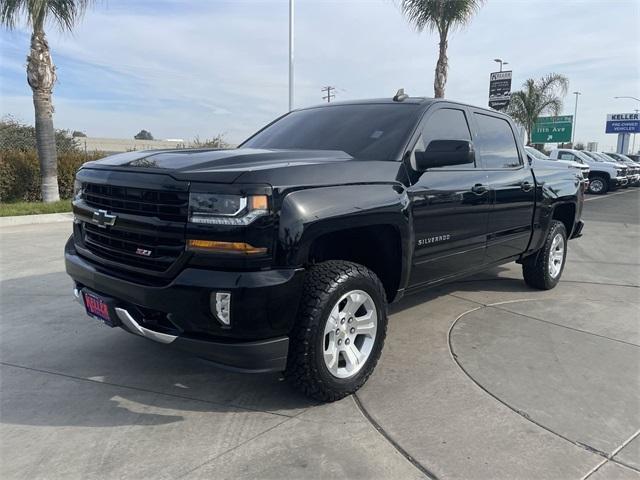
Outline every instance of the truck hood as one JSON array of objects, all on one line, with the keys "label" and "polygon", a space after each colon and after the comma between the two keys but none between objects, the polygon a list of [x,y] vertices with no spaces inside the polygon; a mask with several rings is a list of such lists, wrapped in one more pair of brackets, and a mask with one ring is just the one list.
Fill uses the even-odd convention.
[{"label": "truck hood", "polygon": [[308,166],[354,160],[351,156],[342,151],[314,150],[273,150],[241,148],[243,149],[211,150],[179,149],[139,151],[117,154],[95,161],[86,163],[83,168],[168,174],[179,180],[225,183],[232,183],[245,173],[252,172],[278,170],[287,167]]}]

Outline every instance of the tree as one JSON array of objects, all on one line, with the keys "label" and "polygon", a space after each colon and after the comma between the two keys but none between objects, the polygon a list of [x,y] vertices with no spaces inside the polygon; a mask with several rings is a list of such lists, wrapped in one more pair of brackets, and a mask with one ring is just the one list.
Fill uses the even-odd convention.
[{"label": "tree", "polygon": [[401,11],[420,33],[426,28],[430,31],[438,30],[439,38],[439,55],[435,70],[434,85],[434,97],[439,98],[444,98],[448,72],[448,63],[447,50],[449,33],[469,23],[473,15],[477,12],[485,0],[401,0]]},{"label": "tree", "polygon": [[561,74],[551,73],[537,80],[531,79],[527,79],[523,85],[523,89],[512,93],[507,112],[517,122],[525,128],[527,136],[527,144],[531,144],[531,134],[538,117],[544,114],[558,115],[562,109],[562,98],[566,95],[569,85],[569,81],[567,77]]},{"label": "tree", "polygon": [[82,137],[87,137],[86,133],[82,132],[83,131],[74,130],[71,135],[72,135],[73,138]]},{"label": "tree", "polygon": [[82,15],[91,0],[0,0],[0,23],[11,30],[23,18],[32,30],[29,54],[27,58],[27,81],[32,90],[34,106],[38,156],[40,165],[42,196],[44,202],[53,202],[59,200],[59,192],[57,180],[57,155],[53,122],[53,112],[52,93],[56,78],[55,66],[53,62],[44,29],[46,23],[49,19],[63,30],[71,30]]},{"label": "tree", "polygon": [[141,140],[155,140],[150,131],[144,130],[144,129],[134,136],[134,139]]}]

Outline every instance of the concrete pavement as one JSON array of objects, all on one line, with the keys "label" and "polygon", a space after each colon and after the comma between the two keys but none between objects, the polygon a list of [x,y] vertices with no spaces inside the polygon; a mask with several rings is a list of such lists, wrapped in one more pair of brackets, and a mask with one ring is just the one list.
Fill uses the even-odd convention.
[{"label": "concrete pavement", "polygon": [[65,274],[60,252],[70,231],[69,223],[0,227],[0,476],[10,479],[57,478],[377,478],[579,479],[640,478],[640,326],[638,290],[640,283],[640,189],[631,189],[612,197],[591,197],[585,206],[586,236],[570,243],[568,264],[561,284],[551,292],[532,291],[523,284],[519,268],[515,263],[427,293],[409,297],[393,307],[387,342],[378,369],[356,397],[320,406],[295,393],[276,375],[243,375],[217,370],[206,363],[88,319],[70,296],[71,282]]}]

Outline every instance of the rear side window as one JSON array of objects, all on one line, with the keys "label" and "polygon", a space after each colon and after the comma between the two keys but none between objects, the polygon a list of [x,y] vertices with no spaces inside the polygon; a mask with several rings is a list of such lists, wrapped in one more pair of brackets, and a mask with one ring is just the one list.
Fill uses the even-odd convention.
[{"label": "rear side window", "polygon": [[491,169],[512,168],[521,166],[522,163],[519,157],[517,146],[513,132],[508,122],[504,119],[482,114],[475,113],[474,115],[478,128],[478,135],[475,143],[476,147],[479,152],[484,164],[484,168]]},{"label": "rear side window", "polygon": [[559,155],[559,159],[564,160],[571,160],[575,161],[576,159],[575,155],[569,152],[561,152]]},{"label": "rear side window", "polygon": [[[442,108],[433,113],[425,122],[421,131],[421,135],[414,150],[424,151],[432,140],[462,140],[471,141],[471,136],[465,113],[458,109]],[[474,167],[470,164],[439,167],[445,169],[466,169]]]}]

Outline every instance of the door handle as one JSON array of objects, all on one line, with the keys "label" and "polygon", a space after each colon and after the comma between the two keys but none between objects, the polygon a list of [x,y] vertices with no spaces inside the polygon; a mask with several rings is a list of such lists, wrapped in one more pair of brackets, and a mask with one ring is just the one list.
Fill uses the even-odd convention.
[{"label": "door handle", "polygon": [[480,184],[475,184],[471,189],[472,192],[479,195],[482,194],[483,194],[488,191],[488,189],[486,185]]},{"label": "door handle", "polygon": [[525,181],[521,183],[521,188],[524,192],[528,192],[532,190],[534,185],[527,181]]}]

